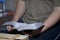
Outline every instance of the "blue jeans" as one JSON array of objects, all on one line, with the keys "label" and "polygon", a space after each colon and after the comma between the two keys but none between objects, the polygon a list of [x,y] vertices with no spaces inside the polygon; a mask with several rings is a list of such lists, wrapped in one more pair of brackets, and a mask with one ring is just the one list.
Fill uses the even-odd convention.
[{"label": "blue jeans", "polygon": [[[55,24],[57,25],[53,25],[55,26],[45,32],[35,37],[32,37],[28,39],[30,40],[55,40],[58,34],[60,34],[60,23]],[[58,39],[60,40],[60,38]]]}]

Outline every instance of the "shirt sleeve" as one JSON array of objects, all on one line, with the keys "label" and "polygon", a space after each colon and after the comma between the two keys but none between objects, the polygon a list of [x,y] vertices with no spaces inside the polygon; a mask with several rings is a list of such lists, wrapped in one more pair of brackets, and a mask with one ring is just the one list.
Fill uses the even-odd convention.
[{"label": "shirt sleeve", "polygon": [[54,7],[60,7],[60,0],[53,0],[54,4]]}]

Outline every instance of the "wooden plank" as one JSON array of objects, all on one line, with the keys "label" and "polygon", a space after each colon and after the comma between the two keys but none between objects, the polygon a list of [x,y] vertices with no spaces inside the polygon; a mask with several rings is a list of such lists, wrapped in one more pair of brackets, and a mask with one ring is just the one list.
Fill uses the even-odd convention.
[{"label": "wooden plank", "polygon": [[12,38],[17,36],[15,35],[9,34],[1,33],[0,34],[0,38]]},{"label": "wooden plank", "polygon": [[15,39],[22,40],[28,40],[28,38],[29,40],[28,35],[23,35],[19,34],[15,35],[11,34],[0,33],[0,39],[4,40],[2,39],[7,40],[17,40]]},{"label": "wooden plank", "polygon": [[4,39],[0,38],[0,40],[7,40],[9,39]]},{"label": "wooden plank", "polygon": [[16,37],[16,39],[25,40],[29,40],[28,35],[21,35],[18,37]]}]

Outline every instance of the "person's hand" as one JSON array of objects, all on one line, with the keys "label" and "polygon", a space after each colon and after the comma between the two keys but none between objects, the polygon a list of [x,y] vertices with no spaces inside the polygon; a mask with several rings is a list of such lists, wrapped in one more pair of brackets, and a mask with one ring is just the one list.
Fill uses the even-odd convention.
[{"label": "person's hand", "polygon": [[10,32],[13,28],[12,26],[7,26],[7,30]]}]

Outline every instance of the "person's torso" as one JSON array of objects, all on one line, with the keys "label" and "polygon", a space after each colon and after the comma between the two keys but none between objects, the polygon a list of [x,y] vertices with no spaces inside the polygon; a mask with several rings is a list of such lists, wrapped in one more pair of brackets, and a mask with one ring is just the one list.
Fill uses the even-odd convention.
[{"label": "person's torso", "polygon": [[51,13],[53,8],[53,0],[25,0],[26,8],[26,9],[25,13],[23,17],[23,21],[29,23],[38,22],[42,21],[43,23],[48,17]]}]

